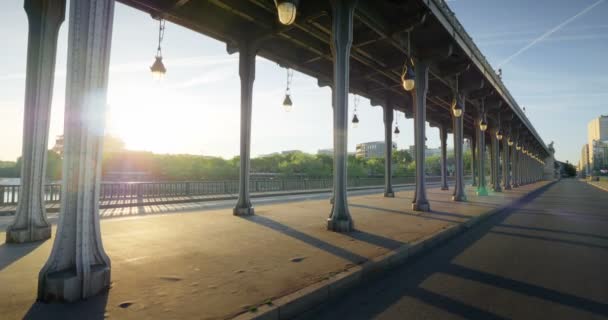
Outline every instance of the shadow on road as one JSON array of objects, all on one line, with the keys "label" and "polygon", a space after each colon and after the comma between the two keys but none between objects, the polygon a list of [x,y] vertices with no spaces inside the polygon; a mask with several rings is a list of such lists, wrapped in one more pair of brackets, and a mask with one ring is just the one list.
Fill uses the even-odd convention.
[{"label": "shadow on road", "polygon": [[[504,220],[525,205],[531,202],[556,185],[549,185],[535,191],[524,197],[510,207],[500,212],[464,234],[453,239],[445,245],[437,248],[430,253],[418,257],[384,277],[361,285],[360,290],[354,290],[349,294],[308,313],[303,315],[297,319],[371,319],[376,317],[385,318],[404,318],[408,313],[413,316],[417,314],[398,303],[409,303],[404,301],[422,302],[429,307],[437,308],[433,316],[450,314],[470,319],[505,319],[502,316],[461,301],[423,288],[423,283],[432,276],[442,274],[468,280],[525,295],[541,299],[602,316],[608,316],[608,305],[581,297],[496,275],[475,270],[454,264],[455,259],[489,233],[494,232],[492,228],[504,226]],[[421,316],[430,309],[423,308]],[[434,318],[430,314],[426,314],[427,318]]]},{"label": "shadow on road", "polygon": [[46,241],[38,241],[36,242],[20,244],[8,244],[6,243],[0,244],[0,271],[29,254]]},{"label": "shadow on road", "polygon": [[83,319],[92,320],[105,319],[107,315],[105,311],[108,299],[108,292],[96,296],[84,301],[80,301],[76,303],[51,303],[35,302],[24,316],[23,319],[30,320],[72,320],[70,319],[78,320]]}]

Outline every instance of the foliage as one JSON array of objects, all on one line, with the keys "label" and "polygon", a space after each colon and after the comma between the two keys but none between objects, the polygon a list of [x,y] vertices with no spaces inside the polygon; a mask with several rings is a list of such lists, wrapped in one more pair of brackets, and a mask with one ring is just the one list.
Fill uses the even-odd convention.
[{"label": "foliage", "polygon": [[[237,179],[240,165],[239,157],[228,159],[196,155],[178,154],[155,154],[150,152],[125,150],[124,145],[120,140],[106,137],[103,156],[102,173],[104,177],[123,174],[141,174],[145,180],[208,180]],[[315,155],[302,152],[289,152],[291,153],[269,155],[251,159],[251,172],[253,177],[269,175],[288,176],[331,177],[333,169],[333,156],[323,154]],[[380,177],[384,176],[385,165],[384,158],[376,158],[364,159],[349,155],[347,161],[348,177]],[[413,176],[415,172],[415,163],[407,150],[395,150],[392,157],[393,163],[393,176]],[[49,149],[47,164],[47,177],[51,180],[61,180],[62,162],[61,155]],[[21,163],[21,158],[16,162],[0,162],[0,177],[18,177]],[[425,163],[427,175],[440,175],[440,155],[426,157]],[[465,174],[470,171],[470,151],[464,155]],[[453,172],[454,164],[454,155],[448,154],[448,172]]]},{"label": "foliage", "polygon": [[568,177],[572,177],[576,176],[576,170],[575,166],[569,163],[564,163],[564,172]]}]

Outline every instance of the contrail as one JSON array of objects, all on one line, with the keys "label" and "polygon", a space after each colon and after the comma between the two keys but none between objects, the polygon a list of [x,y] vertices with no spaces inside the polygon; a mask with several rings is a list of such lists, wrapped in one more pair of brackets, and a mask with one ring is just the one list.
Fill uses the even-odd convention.
[{"label": "contrail", "polygon": [[532,41],[527,45],[522,48],[507,58],[497,66],[500,67],[508,63],[516,57],[529,49],[533,46],[545,39],[571,22],[605,1],[606,0],[598,0],[598,1],[589,6],[578,13],[549,30],[537,38]]}]

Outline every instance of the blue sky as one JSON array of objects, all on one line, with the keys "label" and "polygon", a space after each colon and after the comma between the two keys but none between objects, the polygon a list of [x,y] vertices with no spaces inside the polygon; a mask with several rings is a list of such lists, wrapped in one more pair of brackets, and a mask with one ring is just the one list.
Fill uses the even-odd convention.
[{"label": "blue sky", "polygon": [[[504,82],[520,105],[526,107],[528,116],[545,142],[555,141],[558,159],[576,163],[586,139],[586,124],[593,118],[608,113],[608,64],[604,61],[608,47],[608,3],[601,0],[513,0],[451,0],[449,4],[492,65],[502,67]],[[168,74],[162,82],[153,82],[148,70],[155,54],[158,23],[148,15],[117,3],[112,50],[107,119],[107,132],[122,137],[130,148],[165,153],[188,153],[230,157],[238,154],[239,132],[239,85],[237,55],[228,55],[223,44],[173,24],[167,24],[163,52]],[[256,80],[254,88],[252,146],[253,155],[296,149],[314,153],[318,149],[332,147],[332,131],[331,94],[328,88],[318,88],[314,79],[298,73],[294,76],[292,88],[294,107],[288,114],[281,109],[285,81],[285,71],[272,62],[258,58]],[[20,0],[5,0],[0,3],[0,36],[3,40],[0,80],[0,151],[0,160],[15,160],[21,152],[27,33],[27,20]],[[49,143],[63,131],[63,119],[67,41],[67,22],[60,31],[55,85]],[[358,129],[349,129],[349,150],[353,150],[357,142],[383,140],[382,111],[362,98],[357,112],[361,121]],[[397,119],[402,133],[396,141],[401,149],[413,144],[413,125],[400,114]],[[437,128],[428,128],[429,147],[439,146]],[[543,37],[550,30],[556,31]]]}]

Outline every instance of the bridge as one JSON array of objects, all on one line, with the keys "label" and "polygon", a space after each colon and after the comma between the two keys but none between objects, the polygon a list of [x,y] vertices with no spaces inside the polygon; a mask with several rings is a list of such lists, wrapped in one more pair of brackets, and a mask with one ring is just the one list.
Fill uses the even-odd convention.
[{"label": "bridge", "polygon": [[[148,13],[154,18],[166,20],[226,43],[227,54],[238,54],[241,88],[240,125],[240,172],[233,214],[242,217],[255,216],[250,187],[250,157],[252,100],[256,55],[316,78],[320,86],[332,88],[332,110],[321,116],[334,117],[332,203],[327,221],[318,221],[328,232],[349,233],[362,226],[352,218],[347,191],[348,94],[353,93],[370,99],[372,105],[382,108],[386,148],[383,198],[395,198],[391,174],[392,128],[395,111],[415,120],[415,187],[408,210],[432,214],[435,203],[428,197],[424,164],[427,122],[440,129],[442,152],[441,190],[448,190],[446,163],[447,133],[453,133],[456,164],[456,173],[449,201],[459,205],[474,205],[484,197],[490,198],[522,188],[532,192],[541,181],[557,179],[552,147],[547,146],[510,93],[443,0],[377,1],[333,0],[326,1],[216,0],[119,0],[124,4]],[[66,107],[64,141],[65,146],[60,218],[50,256],[40,272],[37,299],[45,301],[74,301],[94,296],[110,287],[111,262],[102,244],[99,216],[101,158],[114,6],[114,0],[92,0],[70,2]],[[51,225],[46,218],[43,192],[45,160],[58,31],[65,17],[65,0],[26,1],[25,6],[29,22],[22,183],[14,222],[6,232],[7,243],[27,243],[51,238]],[[465,187],[462,146],[466,137],[473,147],[472,190]],[[160,55],[154,68],[158,72],[164,72]],[[490,158],[489,180],[486,175],[485,158]]]}]

